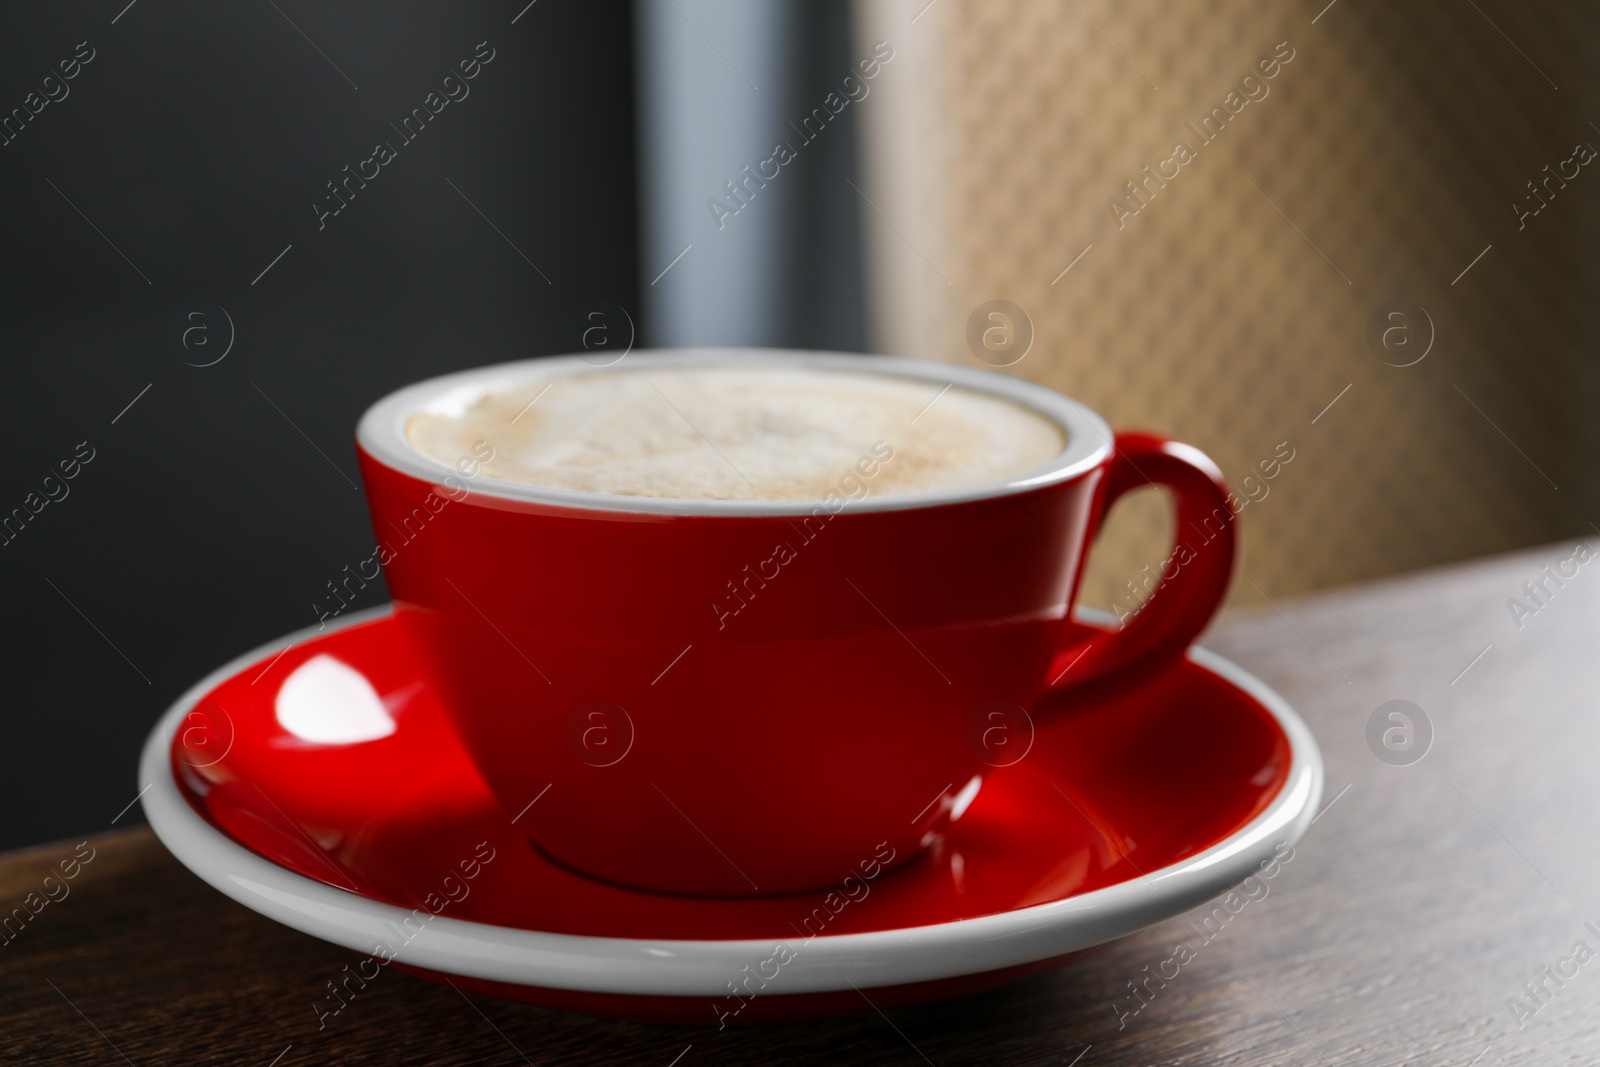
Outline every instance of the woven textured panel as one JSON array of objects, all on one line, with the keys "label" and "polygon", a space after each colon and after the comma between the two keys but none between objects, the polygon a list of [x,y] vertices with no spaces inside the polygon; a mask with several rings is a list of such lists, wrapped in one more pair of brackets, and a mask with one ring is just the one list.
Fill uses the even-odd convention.
[{"label": "woven textured panel", "polygon": [[[1594,277],[1600,166],[1570,162],[1580,141],[1600,145],[1580,79],[1598,43],[1593,25],[1572,6],[1307,4],[1204,0],[1184,4],[945,0],[917,15],[922,3],[866,0],[860,33],[894,41],[898,58],[867,129],[870,194],[878,214],[868,224],[879,349],[984,366],[967,344],[967,318],[987,299],[1014,301],[1033,323],[1032,349],[1006,372],[1059,388],[1119,426],[1158,429],[1204,448],[1250,498],[1240,514],[1245,550],[1235,599],[1282,596],[1593,530],[1596,376],[1582,355],[1595,342]],[[1171,535],[1165,504],[1153,492],[1123,504],[1108,525],[1085,583],[1084,602],[1107,607],[1166,555]],[[1512,202],[1538,206],[1525,185],[1547,165],[1580,172],[1520,225]],[[1405,307],[1387,346],[1368,344],[1369,318],[1398,299]]]}]

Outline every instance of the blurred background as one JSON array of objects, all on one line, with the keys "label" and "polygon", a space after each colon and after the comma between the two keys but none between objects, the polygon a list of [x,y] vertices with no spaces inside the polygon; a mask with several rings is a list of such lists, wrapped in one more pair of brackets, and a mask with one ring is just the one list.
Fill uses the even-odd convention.
[{"label": "blurred background", "polygon": [[[1600,52],[1600,9],[1571,3],[1197,0],[1183,5],[1082,0],[697,0],[215,4],[100,1],[73,6],[15,5],[0,14],[0,188],[7,208],[0,244],[0,587],[5,613],[0,849],[137,821],[136,751],[161,709],[222,661],[314,621],[328,582],[372,551],[351,436],[363,408],[400,384],[453,369],[574,349],[598,310],[608,345],[736,344],[879,351],[995,368],[1064,390],[1120,427],[1154,427],[1204,448],[1241,489],[1245,549],[1233,601],[1239,608],[1535,543],[1597,534],[1597,371],[1600,106],[1578,79]],[[1083,600],[1108,608],[1166,554],[1171,518],[1152,493],[1120,507],[1095,553]]]}]

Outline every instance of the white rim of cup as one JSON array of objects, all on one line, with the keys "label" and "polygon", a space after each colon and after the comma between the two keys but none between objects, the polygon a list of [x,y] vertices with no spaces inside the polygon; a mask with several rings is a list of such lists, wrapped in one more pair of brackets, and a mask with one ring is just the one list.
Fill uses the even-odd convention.
[{"label": "white rim of cup", "polygon": [[[851,512],[904,510],[1001,497],[1071,480],[1100,465],[1111,451],[1112,431],[1098,415],[1058,391],[1007,375],[907,357],[846,354],[833,352],[739,348],[686,348],[635,351],[617,365],[600,368],[577,355],[537,358],[487,366],[428,379],[389,394],[370,407],[358,422],[357,441],[370,456],[388,467],[435,485],[462,474],[457,468],[414,450],[406,438],[406,423],[412,414],[425,411],[458,411],[485,394],[576,375],[626,373],[657,367],[728,366],[806,367],[923,380],[937,385],[957,386],[1008,399],[1047,417],[1067,434],[1066,448],[1046,463],[1011,477],[947,489],[867,496],[849,503]],[[471,491],[489,496],[571,508],[673,515],[804,516],[824,506],[823,500],[732,500],[641,497],[545,487],[481,476],[472,480]]]},{"label": "white rim of cup", "polygon": [[[1247,823],[1200,852],[1120,882],[1073,896],[965,919],[806,939],[649,939],[551,933],[438,915],[400,950],[397,961],[436,972],[526,986],[606,994],[719,998],[744,966],[760,964],[782,942],[796,953],[783,967],[770,996],[892,986],[980,974],[1058,957],[1120,938],[1203,903],[1256,872],[1274,855],[1279,842],[1293,847],[1313,822],[1325,781],[1321,755],[1310,729],[1281,694],[1217,653],[1196,646],[1187,653],[1194,663],[1233,684],[1262,705],[1288,737],[1290,765],[1278,794]],[[191,687],[163,715],[146,740],[139,766],[143,811],[159,839],[190,871],[239,904],[301,932],[361,953],[388,942],[414,911],[301,875],[239,844],[194,809],[178,788],[171,757],[172,739],[198,701],[221,682],[281,651],[323,633],[372,621],[393,609],[386,605],[344,617],[325,630],[311,626],[237,657]],[[1106,613],[1079,611],[1080,618],[1104,622]]]}]

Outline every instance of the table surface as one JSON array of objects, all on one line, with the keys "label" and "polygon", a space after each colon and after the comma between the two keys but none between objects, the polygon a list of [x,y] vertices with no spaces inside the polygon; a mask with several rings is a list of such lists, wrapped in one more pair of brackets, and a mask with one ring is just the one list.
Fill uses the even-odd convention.
[{"label": "table surface", "polygon": [[[539,1064],[611,1063],[695,1067],[726,1063],[1009,1064],[1443,1065],[1600,1062],[1600,935],[1600,850],[1592,818],[1600,804],[1600,717],[1591,712],[1600,688],[1600,562],[1532,601],[1522,587],[1573,554],[1575,542],[1227,616],[1205,641],[1279,689],[1302,711],[1322,745],[1328,773],[1323,812],[1265,897],[1252,903],[1137,1013],[1121,1020],[1114,1003],[1188,931],[1183,917],[1154,927],[1067,968],[975,997],[816,1025],[722,1031],[631,1024],[500,1002],[397,973],[371,987],[319,1032],[313,1005],[352,954],[278,926],[229,901],[183,870],[145,828],[92,836],[69,896],[48,905],[0,953],[0,1053],[6,1062],[65,1064]],[[1413,701],[1432,728],[1432,746],[1419,761],[1394,766],[1366,741],[1369,716],[1389,700]],[[0,857],[0,903],[8,911],[79,846],[75,840]]]}]

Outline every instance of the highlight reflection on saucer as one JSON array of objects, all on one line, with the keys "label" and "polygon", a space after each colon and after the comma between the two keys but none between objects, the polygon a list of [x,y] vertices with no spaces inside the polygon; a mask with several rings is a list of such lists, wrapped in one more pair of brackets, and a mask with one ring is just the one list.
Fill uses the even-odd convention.
[{"label": "highlight reflection on saucer", "polygon": [[318,654],[295,669],[280,686],[275,701],[275,719],[283,729],[300,740],[321,744],[340,745],[376,740],[393,734],[396,726],[378,693],[366,676],[330,654]]}]

